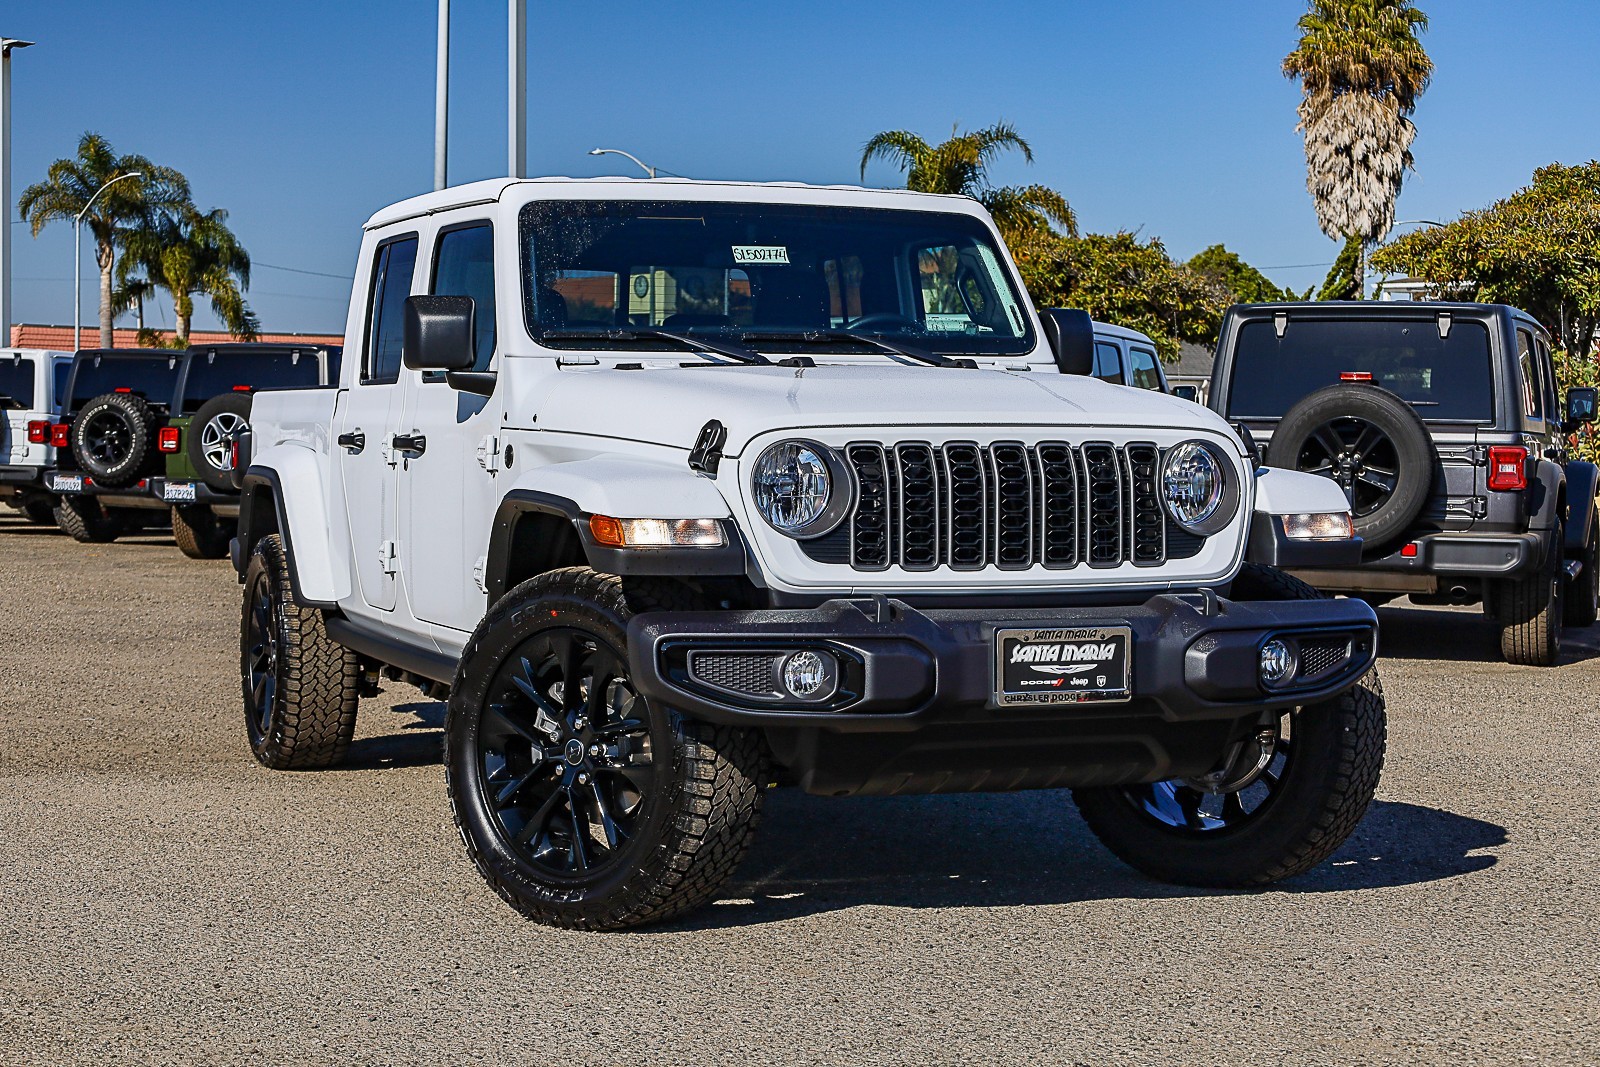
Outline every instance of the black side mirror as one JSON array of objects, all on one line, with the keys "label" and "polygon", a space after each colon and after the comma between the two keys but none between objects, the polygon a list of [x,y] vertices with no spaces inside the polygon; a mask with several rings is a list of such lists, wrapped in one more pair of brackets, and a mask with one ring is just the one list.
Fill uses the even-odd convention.
[{"label": "black side mirror", "polygon": [[467,296],[423,295],[406,298],[403,338],[403,355],[406,368],[424,371],[468,371],[475,365],[475,301]]},{"label": "black side mirror", "polygon": [[1052,350],[1058,370],[1063,374],[1088,375],[1092,373],[1094,364],[1094,341],[1092,320],[1088,312],[1078,309],[1053,308],[1042,310],[1041,315],[1047,340]]},{"label": "black side mirror", "polygon": [[1596,418],[1597,400],[1597,389],[1592,387],[1576,387],[1568,390],[1565,403],[1565,429],[1569,432],[1576,430],[1582,424],[1594,422]]}]

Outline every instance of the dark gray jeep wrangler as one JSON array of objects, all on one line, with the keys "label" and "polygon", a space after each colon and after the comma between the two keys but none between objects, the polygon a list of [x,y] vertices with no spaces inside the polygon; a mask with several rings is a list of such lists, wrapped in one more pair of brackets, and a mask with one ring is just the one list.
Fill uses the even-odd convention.
[{"label": "dark gray jeep wrangler", "polygon": [[1209,404],[1255,437],[1266,465],[1321,474],[1338,481],[1351,503],[1356,533],[1364,539],[1363,561],[1356,567],[1294,572],[1316,588],[1358,596],[1376,605],[1405,595],[1422,604],[1481,604],[1501,626],[1503,655],[1511,663],[1545,666],[1556,663],[1561,627],[1593,624],[1597,611],[1596,466],[1569,456],[1569,435],[1595,416],[1595,389],[1574,389],[1559,398],[1547,331],[1527,313],[1506,305],[1371,301],[1242,305],[1229,309],[1222,324]]}]

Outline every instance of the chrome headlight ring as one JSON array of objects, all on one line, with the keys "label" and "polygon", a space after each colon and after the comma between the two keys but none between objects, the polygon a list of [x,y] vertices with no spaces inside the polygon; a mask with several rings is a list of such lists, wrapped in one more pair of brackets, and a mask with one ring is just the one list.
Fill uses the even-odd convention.
[{"label": "chrome headlight ring", "polygon": [[823,536],[838,528],[849,514],[855,500],[856,490],[854,475],[846,461],[835,449],[811,440],[787,439],[769,446],[760,453],[752,467],[750,478],[751,498],[754,509],[772,528],[789,537],[805,540]]}]

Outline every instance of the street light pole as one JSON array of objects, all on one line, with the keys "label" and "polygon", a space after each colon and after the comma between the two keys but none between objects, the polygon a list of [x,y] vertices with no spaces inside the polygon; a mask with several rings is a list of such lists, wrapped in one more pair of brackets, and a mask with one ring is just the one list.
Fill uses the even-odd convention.
[{"label": "street light pole", "polygon": [[447,186],[449,66],[450,0],[438,0],[438,10],[434,163],[434,190],[440,190]]},{"label": "street light pole", "polygon": [[11,184],[10,112],[11,108],[10,75],[11,53],[14,49],[29,47],[32,42],[0,37],[0,348],[11,344],[11,214],[13,207]]},{"label": "street light pole", "polygon": [[111,179],[98,188],[76,217],[74,223],[75,266],[74,271],[74,327],[73,352],[81,350],[81,221],[97,198],[112,185],[125,179],[142,177],[142,172],[130,172]]},{"label": "street light pole", "polygon": [[527,169],[527,133],[526,122],[527,76],[526,50],[527,34],[526,0],[509,0],[508,17],[508,171],[511,178],[525,177]]},{"label": "street light pole", "polygon": [[628,158],[646,172],[649,178],[653,179],[657,178],[657,169],[645,163],[631,153],[624,150],[605,148],[593,148],[588,154],[592,156],[598,156],[608,154],[616,154]]}]

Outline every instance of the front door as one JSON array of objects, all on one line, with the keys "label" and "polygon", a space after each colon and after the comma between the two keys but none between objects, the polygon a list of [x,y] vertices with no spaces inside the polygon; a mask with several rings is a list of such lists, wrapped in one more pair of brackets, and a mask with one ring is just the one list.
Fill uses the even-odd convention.
[{"label": "front door", "polygon": [[417,235],[407,234],[383,242],[375,250],[361,369],[352,388],[341,396],[335,421],[336,451],[340,462],[350,540],[362,602],[386,612],[395,609],[400,581],[396,497],[398,469],[404,459],[391,448],[391,437],[399,431],[404,399],[401,377],[404,301],[410,293],[418,247]]}]

